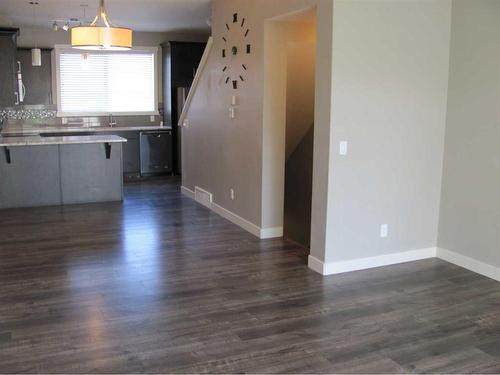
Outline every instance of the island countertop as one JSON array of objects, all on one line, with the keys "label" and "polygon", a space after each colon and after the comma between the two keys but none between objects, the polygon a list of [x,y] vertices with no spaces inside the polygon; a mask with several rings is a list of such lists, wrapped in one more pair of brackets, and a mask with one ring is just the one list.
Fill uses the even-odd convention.
[{"label": "island countertop", "polygon": [[80,136],[76,135],[74,136],[52,137],[33,136],[19,137],[4,137],[0,136],[0,147],[9,147],[32,146],[55,145],[82,144],[97,144],[124,143],[128,141],[126,139],[115,135],[100,135]]},{"label": "island countertop", "polygon": [[31,136],[50,133],[73,133],[76,135],[79,133],[99,133],[104,132],[108,133],[130,131],[164,130],[171,130],[171,128],[169,127],[157,125],[137,125],[121,126],[117,125],[112,127],[108,126],[74,125],[54,125],[32,124],[21,124],[18,123],[14,124],[6,124],[0,132],[0,135],[9,136]]}]

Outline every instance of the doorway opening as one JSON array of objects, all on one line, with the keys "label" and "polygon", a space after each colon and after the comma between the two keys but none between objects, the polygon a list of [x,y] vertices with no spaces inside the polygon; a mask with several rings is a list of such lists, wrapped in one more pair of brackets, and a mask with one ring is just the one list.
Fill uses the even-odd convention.
[{"label": "doorway opening", "polygon": [[275,212],[270,212],[268,207],[263,206],[263,223],[266,218],[266,210],[274,215],[268,216],[272,221],[274,216],[274,226],[282,225],[284,238],[299,244],[306,248],[310,248],[311,228],[311,212],[313,168],[316,56],[317,52],[316,41],[317,26],[316,21],[316,8],[311,8],[267,21],[265,35],[265,46],[266,66],[265,70],[264,135],[263,143],[265,154],[273,156],[264,161],[264,181],[268,181],[267,189],[275,189],[274,200],[269,202],[275,207]]}]

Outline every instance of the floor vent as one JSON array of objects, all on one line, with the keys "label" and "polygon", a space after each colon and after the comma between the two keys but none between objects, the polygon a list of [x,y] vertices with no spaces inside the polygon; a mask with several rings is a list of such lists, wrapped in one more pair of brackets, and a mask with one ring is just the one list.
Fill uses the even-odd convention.
[{"label": "floor vent", "polygon": [[209,208],[211,208],[212,200],[212,194],[196,186],[195,189],[195,200],[199,203]]}]

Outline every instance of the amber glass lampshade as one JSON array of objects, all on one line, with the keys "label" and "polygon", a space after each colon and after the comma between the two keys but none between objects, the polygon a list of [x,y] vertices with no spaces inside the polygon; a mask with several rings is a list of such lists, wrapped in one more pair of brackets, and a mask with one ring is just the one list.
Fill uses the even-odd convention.
[{"label": "amber glass lampshade", "polygon": [[132,30],[128,28],[113,27],[83,26],[80,26],[71,28],[71,43],[73,48],[89,50],[129,50],[132,46]]},{"label": "amber glass lampshade", "polygon": [[114,51],[128,50],[132,48],[132,29],[116,26],[110,21],[105,8],[104,0],[99,0],[99,9],[97,14],[93,21],[90,25],[82,25],[71,28],[71,43],[73,48],[88,50],[116,50]]}]

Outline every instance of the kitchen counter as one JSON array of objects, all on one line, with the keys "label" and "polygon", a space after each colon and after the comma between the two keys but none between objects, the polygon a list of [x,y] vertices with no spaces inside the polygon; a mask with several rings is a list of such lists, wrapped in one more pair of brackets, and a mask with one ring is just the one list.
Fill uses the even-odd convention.
[{"label": "kitchen counter", "polygon": [[7,137],[0,137],[0,147],[11,147],[32,146],[55,145],[84,144],[96,144],[103,143],[101,144],[122,143],[127,142],[127,140],[121,137],[113,135],[93,135],[91,136],[73,136],[53,137],[31,136]]},{"label": "kitchen counter", "polygon": [[9,208],[75,204],[86,203],[119,201],[123,200],[123,146],[127,143],[127,139],[114,135],[103,135],[50,137],[36,136],[0,137],[0,204],[0,208]]},{"label": "kitchen counter", "polygon": [[0,133],[2,136],[31,136],[50,133],[91,133],[108,132],[137,131],[160,130],[170,130],[172,128],[158,125],[123,126],[118,125],[113,127],[107,126],[75,125],[66,125],[60,126],[32,124],[6,124]]}]

